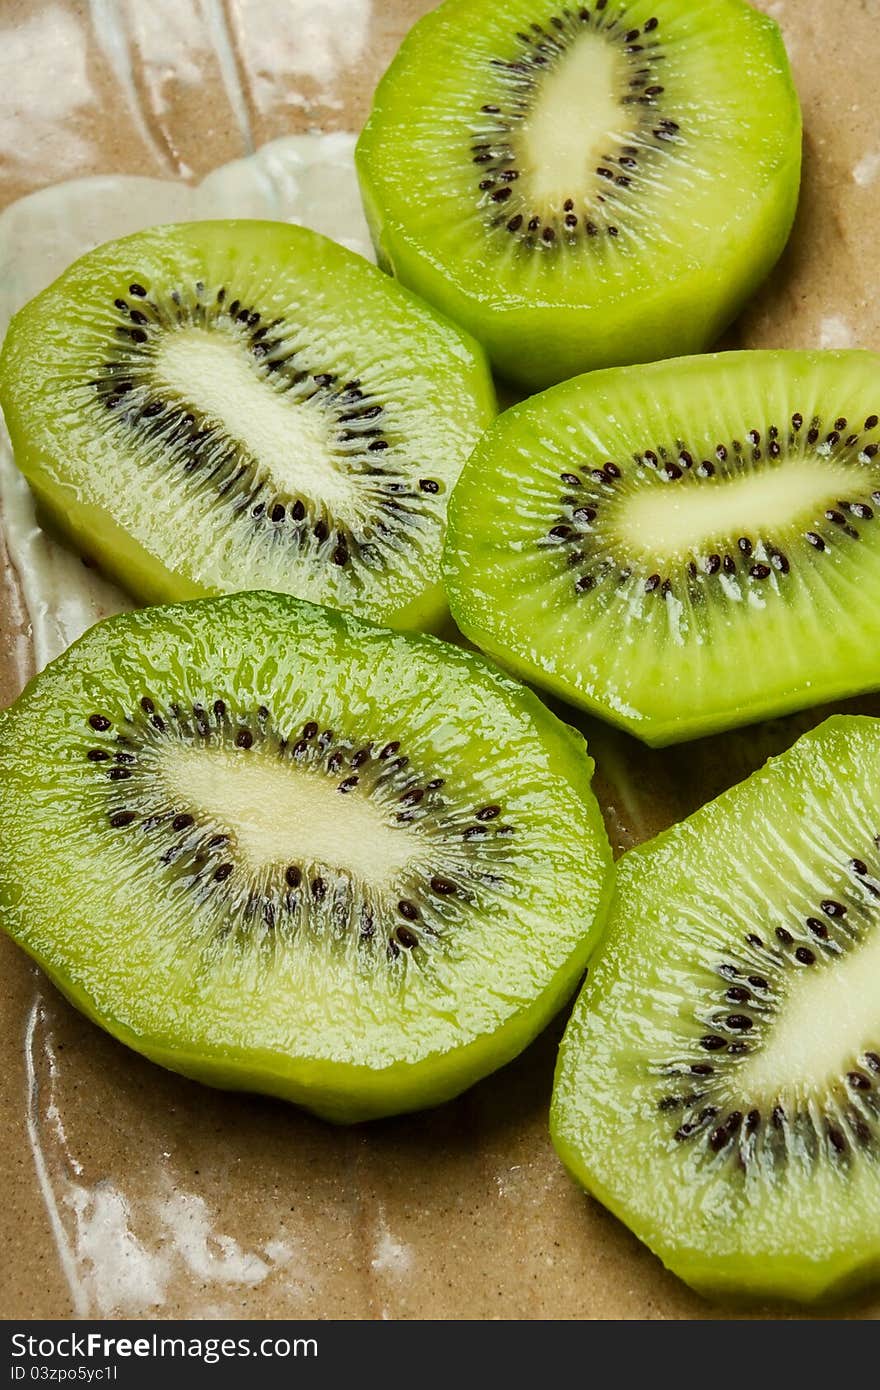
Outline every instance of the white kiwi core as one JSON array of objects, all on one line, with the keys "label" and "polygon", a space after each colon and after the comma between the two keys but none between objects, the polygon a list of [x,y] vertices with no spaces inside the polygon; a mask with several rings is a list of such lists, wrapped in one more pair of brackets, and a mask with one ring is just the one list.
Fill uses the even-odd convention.
[{"label": "white kiwi core", "polygon": [[624,139],[631,123],[619,95],[625,87],[626,58],[601,35],[586,30],[544,80],[518,142],[522,177],[526,179],[534,204],[559,212],[565,200],[594,185],[596,168],[610,152],[609,143]]},{"label": "white kiwi core", "polygon": [[880,973],[880,929],[843,957],[836,957],[828,967],[793,972],[778,1016],[762,1045],[741,1065],[737,1083],[744,1095],[766,1102],[774,1100],[784,1090],[805,1089],[816,1092],[851,1068],[861,1052],[880,1036],[880,1003],[874,983]]},{"label": "white kiwi core", "polygon": [[356,787],[347,794],[340,792],[338,782],[317,771],[274,763],[255,750],[179,746],[162,752],[161,775],[175,805],[186,805],[201,812],[232,835],[242,855],[255,870],[275,865],[312,863],[351,872],[367,884],[381,886],[390,883],[412,864],[417,854],[417,838],[405,827],[391,824],[376,803]]},{"label": "white kiwi core", "polygon": [[288,391],[281,390],[261,370],[256,360],[230,334],[190,327],[163,336],[156,361],[156,381],[224,432],[267,471],[278,492],[326,503],[338,517],[352,521],[356,518],[354,489],[351,480],[332,457],[328,424],[320,410],[309,400],[300,401]]},{"label": "white kiwi core", "polygon": [[753,535],[756,531],[780,535],[801,517],[806,525],[818,517],[852,486],[852,471],[827,459],[788,459],[772,469],[747,473],[727,479],[683,479],[650,485],[628,494],[615,514],[614,527],[628,548],[652,555],[662,554],[671,557],[691,554],[707,543],[739,535]]}]

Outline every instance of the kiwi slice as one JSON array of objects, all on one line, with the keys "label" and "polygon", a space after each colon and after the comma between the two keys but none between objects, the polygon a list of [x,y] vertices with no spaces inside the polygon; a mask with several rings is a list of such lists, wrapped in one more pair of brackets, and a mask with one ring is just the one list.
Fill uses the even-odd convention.
[{"label": "kiwi slice", "polygon": [[363,199],[381,263],[483,341],[500,373],[534,390],[587,370],[704,350],[735,315],[778,258],[788,236],[796,208],[801,164],[801,116],[784,46],[776,24],[740,0],[591,0],[585,5],[533,0],[447,0],[415,26],[380,85],[357,154]]},{"label": "kiwi slice", "polygon": [[437,626],[446,612],[438,570],[448,492],[481,430],[495,414],[494,392],[484,354],[472,340],[355,254],[304,228],[262,221],[216,221],[158,228],[105,245],[83,258],[14,317],[0,361],[0,397],[19,465],[45,509],[82,549],[142,601],[160,602],[249,589],[269,589],[336,606],[397,627]]},{"label": "kiwi slice", "polygon": [[837,716],[801,738],[792,749],[682,823],[619,860],[616,901],[607,932],[561,1046],[552,1111],[553,1140],[570,1171],[633,1230],[674,1272],[701,1291],[808,1299],[839,1294],[880,1273],[880,720]]},{"label": "kiwi slice", "polygon": [[407,637],[277,594],[245,594],[124,614],[94,628],[34,681],[0,723],[0,922],[80,1009],[122,1041],[167,1067],[216,1085],[276,1093],[334,1120],[352,1121],[441,1102],[517,1055],[574,990],[605,912],[611,855],[590,782],[593,768],[582,739],[548,712],[533,694],[477,656],[428,637]]},{"label": "kiwi slice", "polygon": [[514,670],[653,744],[667,744],[880,686],[880,356],[861,352],[756,352],[724,354],[595,373],[561,385],[506,413],[482,439],[456,487],[450,508],[445,567],[452,612],[467,635]]}]

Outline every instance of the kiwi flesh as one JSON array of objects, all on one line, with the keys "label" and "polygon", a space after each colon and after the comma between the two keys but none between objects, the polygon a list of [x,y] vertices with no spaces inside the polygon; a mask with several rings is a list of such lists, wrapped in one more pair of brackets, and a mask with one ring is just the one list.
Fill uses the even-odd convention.
[{"label": "kiwi flesh", "polygon": [[438,561],[449,490],[481,430],[495,413],[494,390],[483,352],[473,341],[360,257],[304,228],[262,221],[217,221],[161,227],[107,244],[85,256],[13,318],[0,360],[0,398],[19,465],[44,509],[81,549],[143,602],[165,602],[246,589],[270,589],[342,608],[396,627],[437,627],[446,614]]},{"label": "kiwi flesh", "polygon": [[356,153],[363,197],[380,263],[482,341],[499,373],[532,391],[595,368],[702,351],[717,339],[776,261],[787,239],[796,210],[801,164],[801,116],[785,49],[776,23],[741,0],[598,0],[584,5],[537,0],[447,0],[416,24],[382,81]]},{"label": "kiwi flesh", "polygon": [[590,783],[593,767],[583,740],[548,712],[533,694],[477,656],[429,637],[401,635],[282,595],[249,593],[127,613],[95,627],[38,677],[0,721],[0,923],[78,1007],[117,1038],[160,1064],[212,1084],[277,1094],[336,1121],[354,1121],[440,1103],[516,1056],[574,991],[603,919],[609,890],[610,850]]},{"label": "kiwi flesh", "polygon": [[556,1148],[574,1176],[631,1228],[676,1274],[704,1293],[807,1299],[836,1296],[880,1275],[880,719],[838,715],[801,738],[793,748],[686,820],[620,859],[610,923],[562,1042],[550,1121]]},{"label": "kiwi flesh", "polygon": [[451,501],[444,567],[453,616],[472,641],[520,674],[654,745],[672,743],[880,687],[880,356],[865,352],[777,352],[721,354],[588,374],[511,409],[488,431],[463,472]]}]

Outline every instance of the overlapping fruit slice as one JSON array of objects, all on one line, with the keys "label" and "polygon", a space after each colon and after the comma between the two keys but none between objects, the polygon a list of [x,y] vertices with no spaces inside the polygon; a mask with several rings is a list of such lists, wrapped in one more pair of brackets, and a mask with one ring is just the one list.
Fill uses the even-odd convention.
[{"label": "overlapping fruit slice", "polygon": [[0,722],[0,922],[78,1006],[117,1037],[161,1064],[215,1084],[275,1093],[337,1120],[360,1119],[440,1102],[517,1055],[575,988],[604,916],[611,855],[591,785],[592,763],[580,738],[551,715],[530,692],[473,655],[430,638],[410,638],[278,595],[242,595],[126,614],[93,629],[41,675]]},{"label": "overlapping fruit slice", "polygon": [[880,675],[880,357],[864,352],[759,352],[726,354],[595,373],[559,386],[509,411],[486,433],[466,467],[452,499],[444,566],[452,608],[459,625],[476,643],[525,676],[655,744],[673,742],[876,687]]}]

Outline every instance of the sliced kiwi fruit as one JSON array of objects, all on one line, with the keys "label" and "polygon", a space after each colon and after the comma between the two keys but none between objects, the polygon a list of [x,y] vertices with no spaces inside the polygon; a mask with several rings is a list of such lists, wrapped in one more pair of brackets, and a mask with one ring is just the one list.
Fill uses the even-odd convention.
[{"label": "sliced kiwi fruit", "polygon": [[548,712],[534,695],[478,656],[429,637],[405,636],[284,595],[242,594],[129,613],[97,626],[39,676],[0,721],[0,922],[76,1005],[109,1032],[158,1063],[216,1085],[270,1092],[342,1122],[443,1102],[516,1055],[554,1014],[576,986],[605,913],[611,854],[590,782],[593,767],[582,739]]},{"label": "sliced kiwi fruit", "polygon": [[437,627],[446,611],[438,570],[448,492],[481,430],[495,414],[494,391],[482,348],[355,254],[304,228],[262,221],[217,221],[157,228],[106,245],[84,257],[13,318],[0,362],[0,396],[19,466],[45,509],[79,546],[142,601],[161,602],[248,589],[269,589],[332,605],[399,627]]},{"label": "sliced kiwi fruit", "polygon": [[836,1295],[880,1274],[880,720],[838,715],[801,738],[789,751],[682,823],[619,860],[616,899],[609,926],[561,1046],[552,1110],[552,1132],[558,1150],[570,1171],[683,1279],[703,1292],[807,1299]]},{"label": "sliced kiwi fruit", "polygon": [[415,26],[380,85],[357,154],[363,197],[381,264],[483,341],[500,373],[532,390],[588,370],[704,350],[732,319],[778,258],[788,236],[796,208],[801,164],[801,116],[784,46],[775,22],[738,0],[591,0],[585,5],[536,0],[447,0]]},{"label": "sliced kiwi fruit", "polygon": [[756,352],[723,354],[599,372],[565,383],[505,413],[484,437],[462,474],[450,506],[445,566],[451,609],[464,633],[511,668],[652,744],[668,744],[880,686],[880,356],[864,352]]}]

